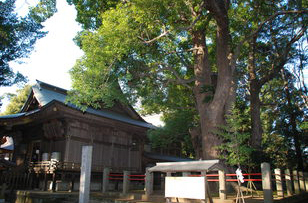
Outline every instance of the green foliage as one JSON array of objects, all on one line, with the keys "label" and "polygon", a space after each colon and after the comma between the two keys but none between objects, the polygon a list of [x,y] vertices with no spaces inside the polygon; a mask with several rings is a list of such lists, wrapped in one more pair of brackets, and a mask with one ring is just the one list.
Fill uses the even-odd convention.
[{"label": "green foliage", "polygon": [[30,7],[29,10],[29,15],[35,22],[40,23],[45,22],[48,18],[52,17],[55,12],[57,11],[56,6],[56,0],[40,0],[35,7]]},{"label": "green foliage", "polygon": [[[216,22],[206,8],[202,8],[202,12],[196,22],[197,16],[192,14],[200,9],[203,1],[199,0],[142,0],[120,1],[97,1],[67,0],[74,5],[78,12],[77,21],[81,23],[84,29],[77,37],[77,42],[86,54],[79,60],[71,71],[74,91],[70,92],[70,96],[68,100],[80,106],[112,106],[114,101],[128,102],[132,104],[140,101],[143,114],[163,112],[167,123],[165,127],[151,132],[150,136],[154,146],[165,147],[169,144],[176,143],[183,146],[188,146],[189,132],[190,127],[197,126],[200,121],[198,115],[206,113],[199,111],[194,93],[194,78],[195,56],[191,50],[194,48],[193,33],[199,30],[206,34],[206,40],[211,73],[217,72],[216,49]],[[237,93],[243,103],[237,102],[232,114],[228,119],[227,127],[222,127],[221,135],[225,141],[220,149],[224,158],[232,165],[241,164],[252,165],[251,156],[253,152],[248,143],[251,131],[247,101],[249,96],[247,92],[248,82],[247,63],[249,59],[249,52],[252,48],[249,43],[244,43],[239,56],[236,69],[237,79]],[[256,79],[261,79],[268,76],[273,67],[273,62],[278,63],[279,56],[283,55],[286,44],[307,21],[307,16],[300,14],[279,15],[264,23],[255,36],[256,42],[254,60],[256,68]],[[290,1],[242,1],[231,1],[229,12],[230,35],[232,39],[231,48],[233,53],[240,41],[246,38],[256,31],[263,22],[276,12],[294,10],[300,8],[298,3]],[[285,156],[286,139],[279,133],[274,132],[278,115],[271,115],[264,118],[262,124],[266,130],[263,145],[265,151],[270,159],[282,163]],[[262,92],[260,96],[271,103],[279,103],[281,96],[274,93],[280,87],[276,87],[267,93]],[[201,93],[206,95],[203,101],[210,105],[216,90],[215,86],[203,86]],[[294,59],[298,52],[298,44],[293,44],[291,48],[290,57],[286,60]],[[263,108],[261,112],[278,111],[277,109]],[[191,154],[189,147],[183,153]],[[271,93],[276,97],[267,99]],[[274,78],[280,77],[276,72]]]},{"label": "green foliage", "polygon": [[[104,104],[108,106],[112,105],[112,98],[124,102],[135,103],[139,97],[148,114],[149,112],[169,108],[173,104],[166,104],[172,100],[178,100],[180,95],[187,95],[182,100],[190,100],[192,91],[186,88],[173,82],[176,79],[173,73],[167,68],[172,68],[179,76],[189,79],[193,74],[192,70],[183,65],[183,59],[190,65],[192,60],[186,57],[191,55],[191,53],[184,53],[179,57],[175,54],[169,54],[165,56],[163,53],[190,48],[188,41],[188,36],[184,33],[159,40],[152,44],[146,44],[137,36],[147,39],[153,38],[162,32],[155,18],[167,18],[165,12],[167,9],[160,4],[167,4],[167,2],[163,1],[155,3],[152,2],[134,1],[134,3],[119,3],[116,8],[111,8],[102,14],[102,24],[95,32],[85,31],[80,35],[82,49],[84,50],[85,56],[77,62],[71,72],[73,83],[73,87],[76,91],[70,94],[68,100],[80,105],[85,104],[95,106],[103,100]],[[120,92],[117,83],[119,83],[124,95]],[[158,107],[163,103],[167,105],[164,107]],[[174,3],[168,1],[169,7]],[[153,7],[146,7],[150,3]]]},{"label": "green foliage", "polygon": [[5,111],[0,115],[7,115],[19,113],[21,109],[25,103],[30,93],[30,92],[32,85],[26,85],[21,89],[17,90],[16,94],[12,95],[7,95],[8,98],[9,96],[10,101],[8,105],[7,104]]},{"label": "green foliage", "polygon": [[251,132],[250,120],[249,113],[249,109],[246,103],[242,101],[238,100],[233,107],[231,112],[227,118],[227,124],[224,126],[220,126],[216,133],[220,136],[223,141],[223,143],[218,147],[221,153],[220,158],[226,160],[227,163],[232,166],[238,166],[250,168],[254,167],[255,165],[252,160],[252,154],[254,151],[252,147],[250,147],[249,140]]},{"label": "green foliage", "polygon": [[77,16],[76,21],[80,23],[83,27],[84,29],[88,30],[95,29],[99,28],[102,22],[101,15],[101,13],[109,9],[109,8],[113,8],[121,1],[119,0],[104,0],[96,1],[90,0],[92,1],[78,0],[68,0],[66,1],[70,4],[68,5],[75,5],[75,7],[77,11]]},{"label": "green foliage", "polygon": [[181,149],[183,155],[187,157],[194,157],[194,150],[191,141],[189,132],[189,128],[194,124],[193,122],[195,119],[195,113],[191,111],[178,110],[178,111],[166,114],[164,114],[163,119],[165,126],[155,129],[149,131],[148,134],[150,140],[153,148],[168,149],[172,146],[175,146]]},{"label": "green foliage", "polygon": [[[9,62],[26,57],[27,57],[32,50],[34,45],[37,40],[45,36],[46,32],[41,31],[43,27],[41,23],[49,17],[55,12],[55,9],[48,9],[56,5],[51,4],[56,1],[40,1],[37,7],[32,8],[28,15],[25,17],[18,17],[14,11],[15,7],[15,0],[6,0],[0,2],[0,86],[9,86],[16,83],[22,82],[26,80],[20,73],[15,73],[9,65]],[[45,6],[43,5],[48,4]]]}]

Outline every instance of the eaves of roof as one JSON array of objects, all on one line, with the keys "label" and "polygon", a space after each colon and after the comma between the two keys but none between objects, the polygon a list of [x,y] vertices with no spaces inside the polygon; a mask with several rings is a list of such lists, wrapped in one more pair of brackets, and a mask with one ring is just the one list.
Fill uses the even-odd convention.
[{"label": "eaves of roof", "polygon": [[[71,103],[67,103],[65,102],[66,94],[66,90],[59,88],[53,86],[45,83],[42,84],[47,85],[49,85],[49,88],[44,88],[44,86],[39,84],[42,83],[38,81],[38,83],[33,86],[32,89],[34,97],[36,98],[39,103],[41,107],[45,107],[46,105],[50,104],[54,101],[60,102],[61,103],[65,105],[78,110],[80,111],[82,110],[75,105]],[[152,129],[156,128],[155,126],[149,123],[143,121],[135,120],[127,116],[122,115],[105,109],[101,110],[99,110],[91,108],[88,108],[83,112],[93,114],[99,116],[116,120],[126,123],[142,127],[148,128],[152,128]],[[5,116],[1,116],[0,119],[11,118],[16,118],[24,116],[30,113],[31,112],[24,112]]]}]

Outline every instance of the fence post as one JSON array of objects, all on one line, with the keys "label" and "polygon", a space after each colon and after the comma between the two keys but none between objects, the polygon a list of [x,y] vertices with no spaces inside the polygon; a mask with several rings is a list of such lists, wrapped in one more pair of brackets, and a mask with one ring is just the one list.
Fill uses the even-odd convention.
[{"label": "fence post", "polygon": [[92,157],[92,153],[93,147],[91,146],[82,146],[82,155],[81,160],[82,158],[81,169],[80,181],[79,198],[79,203],[87,203],[89,202],[90,186],[91,173]]},{"label": "fence post", "polygon": [[302,171],[300,171],[298,172],[299,178],[300,191],[303,192],[305,191],[305,188],[304,175]]},{"label": "fence post", "polygon": [[271,181],[271,173],[270,164],[265,162],[263,163],[261,163],[262,181],[262,186],[264,194],[264,202],[268,203],[272,203],[273,201],[273,195]]},{"label": "fence post", "polygon": [[152,194],[153,192],[153,173],[152,173],[149,171],[150,167],[149,167],[147,168],[146,169],[145,185],[145,192],[147,196]]},{"label": "fence post", "polygon": [[304,176],[305,186],[305,191],[308,192],[308,173],[306,172],[304,172]]},{"label": "fence post", "polygon": [[130,180],[129,179],[130,172],[128,171],[124,171],[123,174],[123,194],[124,194],[128,193],[129,189]]},{"label": "fence post", "polygon": [[182,172],[182,176],[185,177],[189,177],[187,176],[191,175],[191,172]]},{"label": "fence post", "polygon": [[274,170],[276,182],[277,196],[280,197],[284,197],[284,194],[282,182],[282,176],[281,171],[280,169],[276,169]]},{"label": "fence post", "polygon": [[286,184],[287,194],[288,196],[292,196],[293,192],[291,180],[291,174],[289,169],[286,169],[285,172],[285,178]]},{"label": "fence post", "polygon": [[297,170],[294,170],[293,173],[293,181],[295,194],[299,194],[300,193],[299,184],[299,179]]},{"label": "fence post", "polygon": [[227,199],[226,188],[225,172],[222,170],[220,170],[218,171],[219,175],[219,196],[221,200],[225,200]]},{"label": "fence post", "polygon": [[103,174],[103,179],[102,192],[104,193],[108,191],[109,183],[109,179],[110,169],[106,167],[105,169],[104,167]]}]

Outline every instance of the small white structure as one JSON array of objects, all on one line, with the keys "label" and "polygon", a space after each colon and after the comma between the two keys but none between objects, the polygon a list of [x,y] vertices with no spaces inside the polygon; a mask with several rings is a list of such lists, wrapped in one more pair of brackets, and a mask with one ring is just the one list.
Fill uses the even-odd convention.
[{"label": "small white structure", "polygon": [[204,200],[206,203],[208,198],[210,202],[214,202],[213,201],[209,192],[207,179],[206,174],[209,171],[216,171],[223,168],[219,165],[219,160],[201,160],[199,161],[173,162],[158,163],[153,167],[147,170],[150,172],[165,172],[168,176],[172,173],[179,172],[201,172],[201,177],[166,177],[165,182],[165,197],[167,198],[167,202],[169,202],[171,198],[180,198],[199,199]]}]

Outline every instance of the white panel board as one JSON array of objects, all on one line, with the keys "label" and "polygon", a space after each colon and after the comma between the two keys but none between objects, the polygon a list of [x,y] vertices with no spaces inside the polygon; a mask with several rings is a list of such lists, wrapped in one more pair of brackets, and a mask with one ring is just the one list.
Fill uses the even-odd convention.
[{"label": "white panel board", "polygon": [[199,199],[205,199],[205,178],[203,177],[166,177],[165,182],[165,197],[176,197],[180,198]]}]

